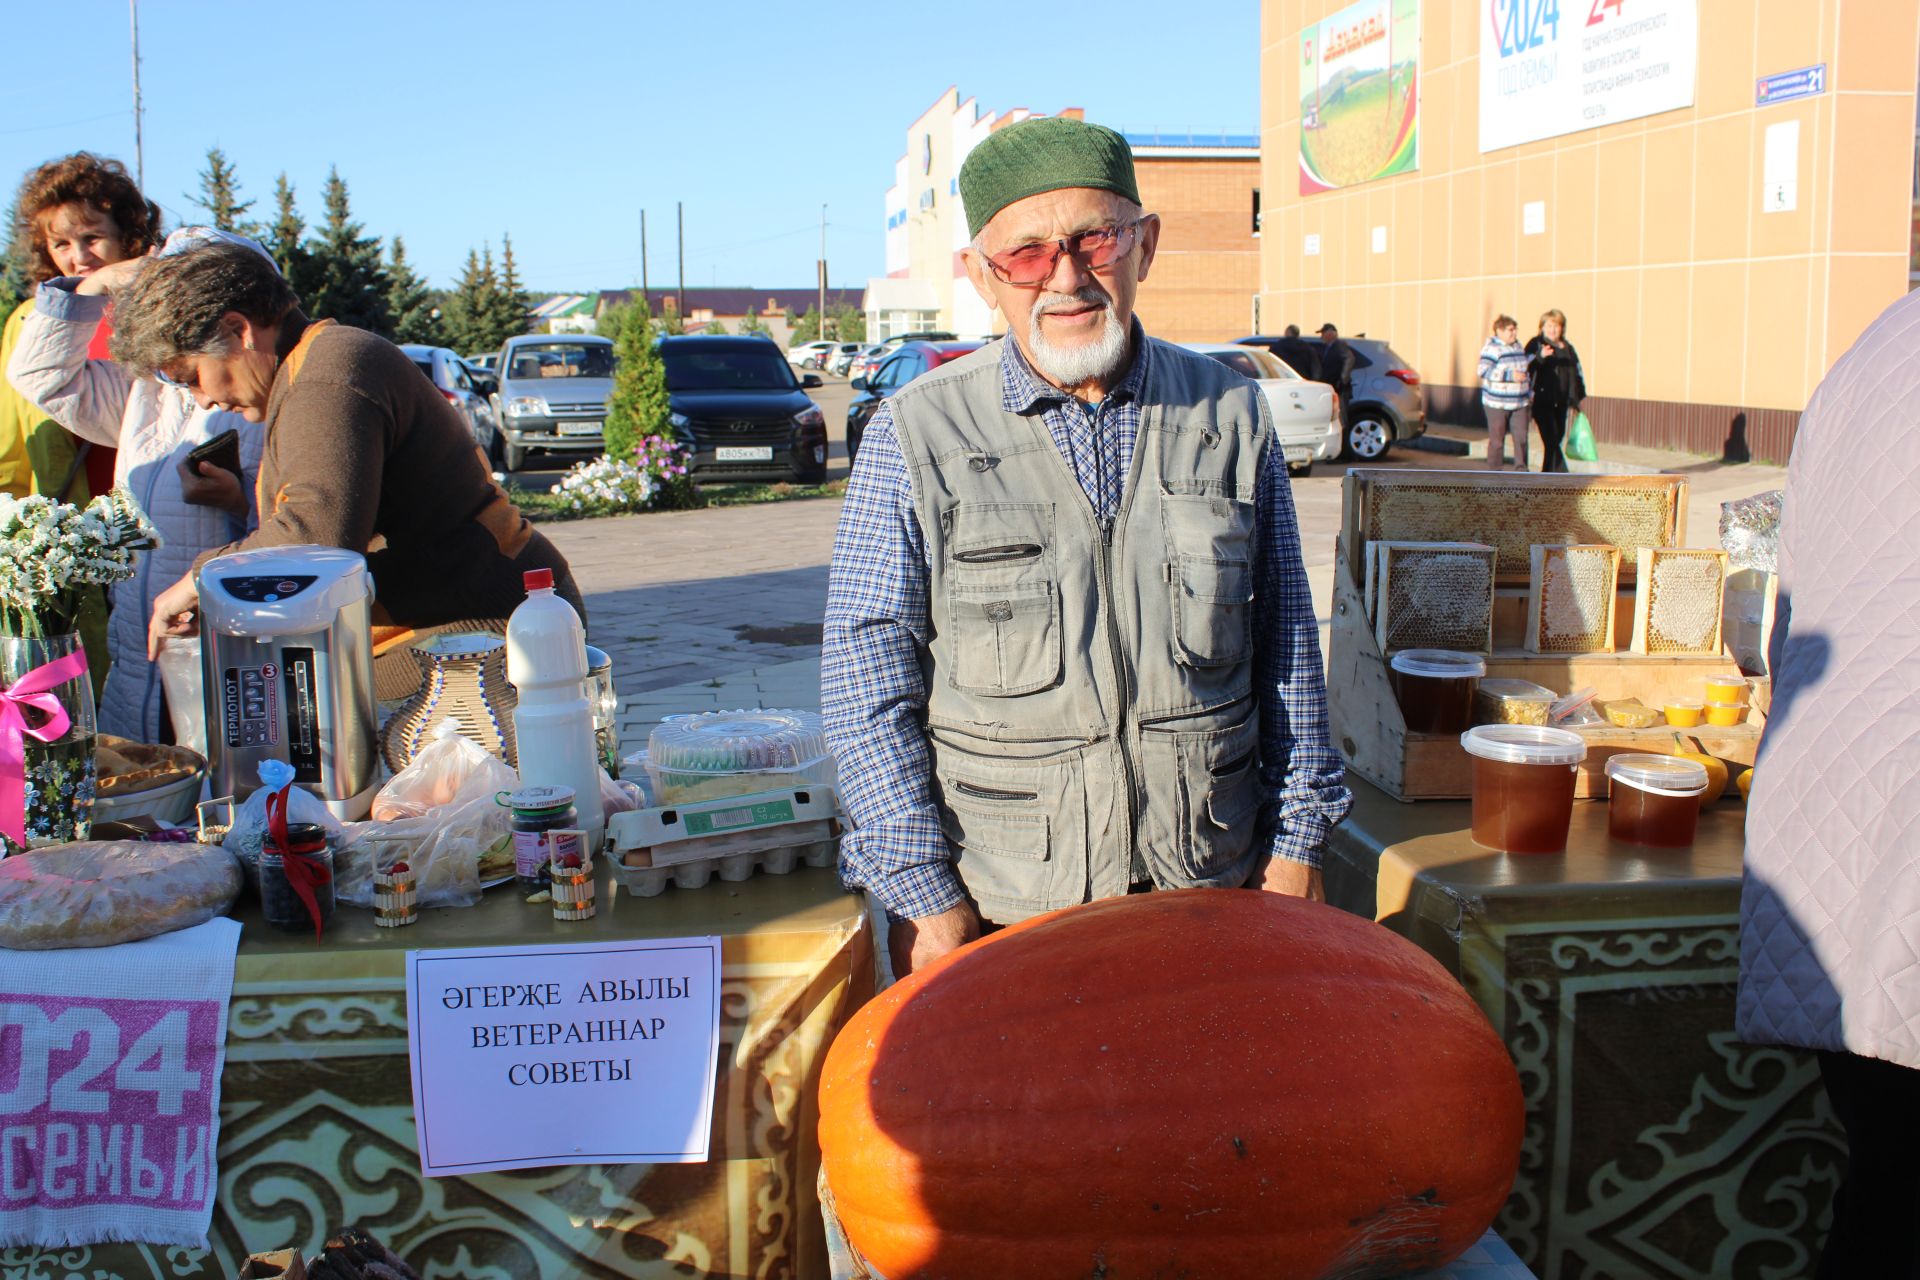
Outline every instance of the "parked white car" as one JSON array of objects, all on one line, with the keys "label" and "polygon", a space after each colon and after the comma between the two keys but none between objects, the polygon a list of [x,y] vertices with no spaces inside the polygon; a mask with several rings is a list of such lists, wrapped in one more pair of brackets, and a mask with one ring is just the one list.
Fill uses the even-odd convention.
[{"label": "parked white car", "polygon": [[837,348],[838,344],[828,341],[815,341],[791,347],[786,351],[786,358],[789,363],[805,369],[819,369],[827,356]]},{"label": "parked white car", "polygon": [[1332,461],[1340,455],[1343,435],[1338,396],[1332,387],[1303,378],[1277,357],[1260,348],[1224,343],[1189,343],[1186,348],[1208,356],[1255,381],[1265,397],[1275,425],[1276,444],[1283,450],[1290,473],[1300,477],[1309,474],[1314,461]]}]

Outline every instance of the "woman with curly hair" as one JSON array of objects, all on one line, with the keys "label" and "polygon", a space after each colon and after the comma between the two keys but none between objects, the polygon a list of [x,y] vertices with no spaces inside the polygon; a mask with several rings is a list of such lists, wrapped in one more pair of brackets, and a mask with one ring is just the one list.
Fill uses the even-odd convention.
[{"label": "woman with curly hair", "polygon": [[[265,433],[238,415],[203,410],[185,393],[134,374],[109,359],[100,344],[109,326],[109,289],[140,267],[158,240],[158,210],[142,198],[119,164],[80,155],[45,166],[27,181],[37,198],[20,202],[24,214],[47,229],[34,243],[45,255],[43,280],[4,365],[6,376],[20,393],[70,433],[117,460],[104,482],[128,490],[161,532],[162,546],[142,556],[133,578],[114,585],[105,651],[89,653],[106,678],[98,703],[101,729],[142,742],[164,741],[169,730],[160,671],[148,659],[146,624],[156,595],[185,571],[200,552],[243,536],[251,526],[251,477],[257,473]],[[188,468],[187,453],[230,430],[237,430],[241,476],[205,461]],[[167,238],[165,253],[217,240],[257,245],[207,228],[186,228]]]}]

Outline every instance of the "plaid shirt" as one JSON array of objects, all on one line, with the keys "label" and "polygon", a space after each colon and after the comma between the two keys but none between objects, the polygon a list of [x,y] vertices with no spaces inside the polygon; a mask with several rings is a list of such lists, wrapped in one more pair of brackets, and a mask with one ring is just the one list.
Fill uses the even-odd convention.
[{"label": "plaid shirt", "polygon": [[[930,552],[914,512],[910,477],[887,404],[881,404],[866,428],[841,517],[831,564],[822,664],[822,692],[828,739],[838,759],[840,795],[857,828],[841,838],[841,874],[848,888],[866,888],[891,914],[914,918],[937,914],[966,900],[929,786],[930,759],[921,724],[927,700],[919,656],[929,641]],[[1273,448],[1256,493],[1255,681],[1260,705],[1265,838],[1273,855],[1318,867],[1326,834],[1351,806],[1342,761],[1330,745],[1318,626],[1300,553],[1299,536],[1283,454]],[[1103,402],[1088,406],[1034,376],[1011,337],[1001,339],[1002,407],[1019,415],[1039,414],[1098,515],[1117,514],[1131,468],[1153,348],[1135,320],[1132,338],[1136,357],[1126,379]]]}]

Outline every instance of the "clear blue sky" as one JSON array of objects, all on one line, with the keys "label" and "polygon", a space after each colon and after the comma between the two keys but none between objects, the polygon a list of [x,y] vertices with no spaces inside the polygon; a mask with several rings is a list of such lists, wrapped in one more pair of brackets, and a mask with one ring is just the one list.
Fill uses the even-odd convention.
[{"label": "clear blue sky", "polygon": [[[674,202],[686,203],[687,285],[811,286],[824,201],[831,283],[855,287],[883,270],[884,197],[909,124],[950,84],[988,109],[1085,107],[1088,118],[1126,130],[1257,133],[1259,5],[1253,0],[1181,5],[1145,0],[860,4],[714,0],[687,2],[328,0],[305,5],[217,0],[142,0],[140,7],[147,189],[174,223],[197,220],[189,199],[209,145],[223,147],[258,215],[269,214],[274,175],[287,171],[309,224],[320,218],[320,187],[332,163],[349,183],[355,216],[378,236],[402,235],[415,265],[437,285],[450,285],[469,249],[510,232],[526,283],[537,290],[623,287],[639,280],[639,209],[648,209],[650,281],[668,283],[675,272]],[[134,161],[126,0],[62,0],[38,11],[39,48],[16,50],[0,83],[0,179],[10,188],[31,165],[82,147]]]}]

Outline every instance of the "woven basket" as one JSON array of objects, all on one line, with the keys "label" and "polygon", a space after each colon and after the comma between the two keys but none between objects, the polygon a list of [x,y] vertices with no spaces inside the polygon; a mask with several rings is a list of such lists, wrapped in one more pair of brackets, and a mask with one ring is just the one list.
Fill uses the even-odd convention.
[{"label": "woven basket", "polygon": [[418,677],[412,697],[388,722],[383,733],[383,755],[389,767],[398,774],[426,742],[433,726],[450,715],[458,722],[461,734],[517,769],[517,752],[512,715],[518,696],[505,677],[505,643],[500,635],[488,631],[448,632],[416,640],[403,652],[415,664]]}]

